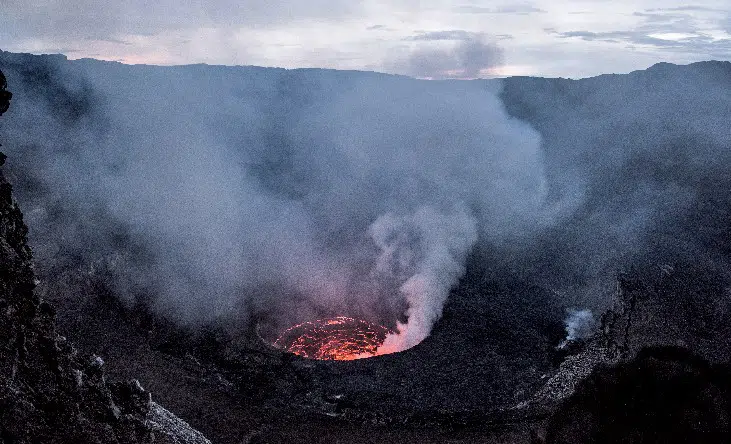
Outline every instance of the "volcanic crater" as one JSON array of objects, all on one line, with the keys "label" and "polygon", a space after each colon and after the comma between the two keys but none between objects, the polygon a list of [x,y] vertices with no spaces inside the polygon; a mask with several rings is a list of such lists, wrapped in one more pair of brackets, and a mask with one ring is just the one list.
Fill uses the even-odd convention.
[{"label": "volcanic crater", "polygon": [[[652,369],[658,361],[682,364],[664,365],[682,375],[689,367],[727,397],[721,371],[707,363],[725,362],[731,354],[729,252],[727,163],[696,165],[693,174],[673,174],[673,167],[686,172],[686,165],[659,161],[639,148],[679,150],[695,138],[678,133],[670,141],[646,136],[648,128],[660,128],[664,138],[668,132],[663,112],[631,134],[633,162],[600,175],[592,168],[613,145],[624,116],[618,107],[616,125],[594,125],[593,116],[609,113],[620,90],[629,98],[648,93],[645,103],[672,103],[672,108],[687,104],[673,101],[679,84],[693,92],[698,85],[718,89],[728,97],[731,65],[712,62],[688,67],[656,66],[644,72],[582,80],[517,78],[505,79],[500,97],[512,118],[529,120],[542,134],[549,166],[565,166],[560,156],[575,149],[578,159],[592,158],[586,175],[597,173],[584,205],[562,226],[550,229],[527,247],[518,237],[505,253],[490,245],[474,249],[467,259],[465,274],[451,290],[440,318],[424,341],[402,352],[364,359],[350,359],[374,354],[390,330],[352,317],[319,318],[260,337],[255,326],[267,324],[255,306],[236,307],[238,316],[191,327],[157,310],[149,288],[125,280],[154,262],[126,224],[107,222],[116,231],[108,250],[89,251],[73,242],[77,236],[57,236],[73,226],[89,236],[98,226],[82,227],[82,209],[52,193],[58,190],[44,182],[50,172],[36,169],[38,149],[18,148],[4,168],[18,181],[15,190],[31,224],[31,240],[37,253],[38,295],[56,306],[58,328],[83,350],[104,356],[110,379],[138,378],[154,397],[217,443],[376,442],[542,442],[532,431],[545,429],[555,415],[572,427],[571,418],[581,418],[602,378],[591,377],[639,353]],[[622,250],[629,242],[620,217],[642,190],[677,189],[679,183],[693,190],[697,200],[679,207],[666,195],[649,193],[660,221],[648,231],[644,248]],[[251,95],[276,102],[280,111],[313,103],[315,94],[338,94],[307,89],[294,91],[287,86],[318,83],[306,73],[282,71],[246,72],[263,82],[267,75],[276,79]],[[0,52],[0,61],[26,93],[36,88],[40,78],[64,77],[54,66],[72,62],[44,56],[20,56]],[[57,108],[70,129],[85,123],[82,113],[94,108],[94,95],[77,100],[66,84],[60,81],[41,89],[45,107]],[[598,328],[591,337],[567,340],[566,309],[594,302]],[[728,108],[714,106],[693,117],[701,97],[684,111],[686,118],[706,122],[709,116],[728,122]],[[701,357],[689,357],[687,352],[640,353],[644,346],[687,346]],[[4,144],[21,146],[25,133],[38,125],[16,129]],[[728,147],[728,134],[703,142],[706,150]],[[207,71],[230,74],[222,68],[194,67],[185,72],[195,79]],[[373,75],[372,84],[403,85],[407,80]],[[606,216],[611,231],[595,235],[597,219]],[[576,389],[578,393],[567,414],[560,406]],[[650,382],[670,373],[646,371]],[[103,205],[92,220],[106,222]],[[99,65],[99,70],[128,70],[116,65]],[[582,124],[565,125],[567,116],[581,120]],[[729,397],[716,403],[722,414]],[[573,300],[556,288],[574,291]],[[283,141],[269,134],[272,146]],[[573,147],[567,141],[586,142]],[[651,170],[650,179],[639,170]],[[439,88],[454,88],[448,81]]]}]

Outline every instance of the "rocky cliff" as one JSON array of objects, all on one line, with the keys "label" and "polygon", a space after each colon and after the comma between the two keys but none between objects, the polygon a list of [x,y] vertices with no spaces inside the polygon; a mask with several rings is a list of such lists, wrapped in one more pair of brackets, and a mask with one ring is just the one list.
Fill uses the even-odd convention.
[{"label": "rocky cliff", "polygon": [[[79,352],[56,330],[53,307],[39,298],[34,292],[36,284],[31,251],[27,244],[27,230],[22,213],[12,196],[12,188],[0,169],[0,443],[209,443],[207,439],[151,400],[151,396],[134,380],[124,383],[109,383],[105,377],[104,361],[99,356],[87,356]],[[12,95],[8,92],[4,75],[0,72],[0,115],[7,111]],[[5,163],[5,155],[0,153],[0,167]]]}]

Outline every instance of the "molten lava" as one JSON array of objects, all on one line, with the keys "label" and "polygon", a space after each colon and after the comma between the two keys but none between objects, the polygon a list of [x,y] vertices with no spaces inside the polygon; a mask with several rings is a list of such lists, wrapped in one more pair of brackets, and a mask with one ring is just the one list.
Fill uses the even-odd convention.
[{"label": "molten lava", "polygon": [[385,327],[365,321],[341,316],[336,318],[319,320],[307,322],[290,327],[275,341],[275,345],[287,351],[306,358],[322,360],[351,360],[371,357],[375,355],[378,348],[384,341],[389,330]]}]

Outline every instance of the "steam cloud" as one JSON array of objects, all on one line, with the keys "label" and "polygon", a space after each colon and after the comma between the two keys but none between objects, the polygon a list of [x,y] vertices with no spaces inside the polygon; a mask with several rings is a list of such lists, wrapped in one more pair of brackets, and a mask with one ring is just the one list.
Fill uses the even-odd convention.
[{"label": "steam cloud", "polygon": [[[598,312],[607,305],[616,271],[647,261],[653,266],[689,260],[729,278],[728,203],[729,119],[731,64],[717,62],[688,67],[658,65],[644,72],[582,80],[513,78],[502,81],[426,81],[369,73],[206,66],[166,67],[132,66],[86,60],[70,62],[61,57],[24,56],[0,52],[0,67],[6,74],[15,101],[0,123],[16,193],[24,209],[42,276],[53,276],[58,269],[104,270],[119,297],[130,302],[143,300],[185,323],[228,321],[244,324],[251,315],[279,328],[326,316],[362,317],[395,329],[380,352],[409,348],[427,336],[472,253],[485,274],[511,276],[554,290],[567,304]],[[584,325],[580,311],[572,324]]]},{"label": "steam cloud", "polygon": [[[380,217],[370,228],[373,239],[382,252],[377,261],[376,270],[401,282],[399,289],[409,306],[407,312],[408,324],[398,324],[398,334],[388,335],[379,352],[384,353],[408,349],[419,343],[428,336],[435,321],[441,316],[442,308],[451,288],[464,273],[464,263],[466,256],[477,240],[477,223],[463,208],[450,215],[440,214],[429,206],[418,209],[413,215],[398,217],[388,214]],[[416,239],[410,239],[412,232]]]},{"label": "steam cloud", "polygon": [[[419,35],[411,39],[421,44],[405,54],[397,54],[394,59],[386,62],[386,66],[394,72],[421,78],[440,79],[471,79],[490,76],[489,69],[499,67],[504,61],[502,49],[479,34],[451,32],[438,32]],[[434,45],[431,39],[441,44],[440,40],[457,40],[457,42],[447,46],[441,45]]]},{"label": "steam cloud", "polygon": [[568,342],[571,341],[586,339],[592,335],[597,325],[596,321],[591,310],[584,309],[582,310],[569,310],[568,315],[565,321],[566,337],[559,346],[559,348],[565,347]]},{"label": "steam cloud", "polygon": [[[243,306],[269,315],[281,326],[323,315],[352,315],[374,319],[392,326],[405,315],[383,350],[403,350],[423,340],[439,317],[450,290],[464,272],[465,259],[479,238],[498,242],[532,226],[542,207],[546,189],[538,135],[524,123],[507,117],[494,86],[475,83],[436,84],[374,74],[192,66],[171,68],[133,67],[110,63],[5,55],[2,68],[8,72],[17,100],[3,125],[16,162],[28,167],[22,174],[34,182],[19,184],[37,250],[49,255],[71,250],[86,258],[115,258],[109,269],[116,279],[117,293],[131,300],[153,296],[156,306],[184,321],[197,322],[240,315]],[[120,256],[119,250],[137,252]]]}]

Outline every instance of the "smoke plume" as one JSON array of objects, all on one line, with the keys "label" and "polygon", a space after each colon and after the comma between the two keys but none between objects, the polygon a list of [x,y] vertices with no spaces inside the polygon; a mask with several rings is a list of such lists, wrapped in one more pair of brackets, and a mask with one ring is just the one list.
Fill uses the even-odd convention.
[{"label": "smoke plume", "polygon": [[583,340],[590,337],[594,332],[597,326],[597,322],[591,310],[586,309],[580,310],[573,309],[568,311],[568,315],[565,321],[566,338],[559,344],[559,348],[564,348],[569,341]]},{"label": "smoke plume", "polygon": [[386,353],[408,349],[419,343],[428,336],[434,323],[441,316],[442,308],[451,288],[455,285],[464,272],[464,264],[466,256],[477,240],[477,223],[462,207],[453,214],[441,214],[430,207],[418,208],[414,214],[399,217],[389,214],[379,217],[370,228],[371,236],[381,251],[375,270],[399,282],[399,291],[408,303],[407,324],[398,323],[398,332],[387,337],[379,352]]}]

